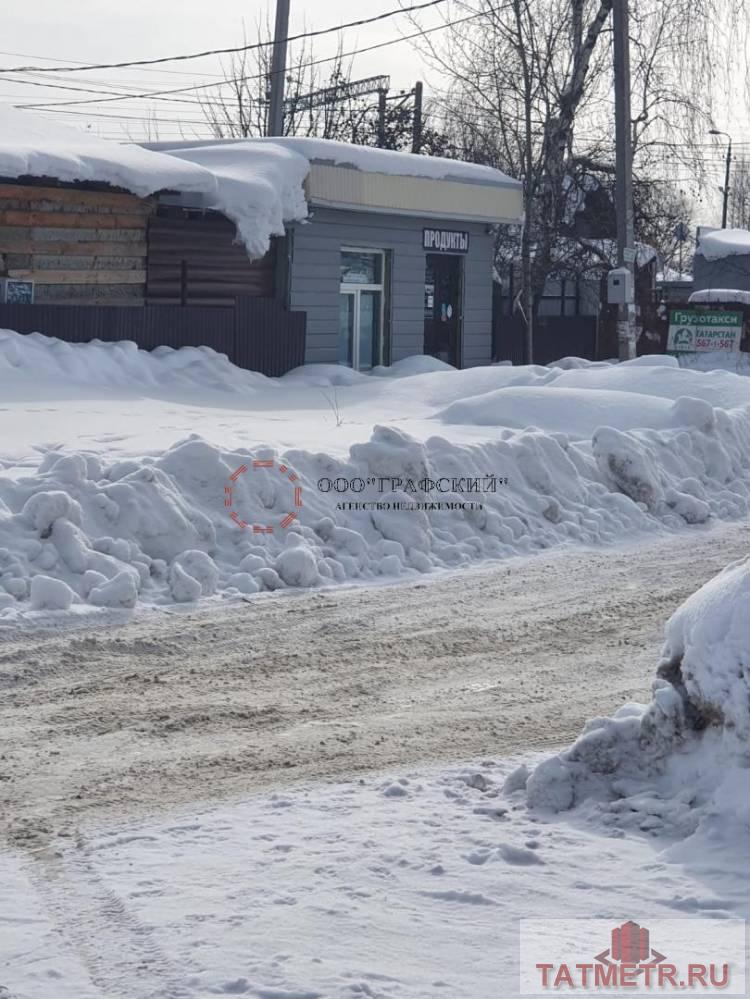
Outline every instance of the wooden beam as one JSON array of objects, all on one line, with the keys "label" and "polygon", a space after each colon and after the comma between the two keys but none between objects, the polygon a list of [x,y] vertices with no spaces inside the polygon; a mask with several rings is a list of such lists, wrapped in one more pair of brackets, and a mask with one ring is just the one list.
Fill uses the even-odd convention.
[{"label": "wooden beam", "polygon": [[148,215],[153,210],[154,201],[150,199],[142,199],[132,194],[90,191],[41,186],[4,184],[0,184],[0,201],[4,199],[20,199],[54,201],[65,205],[76,204],[107,207],[125,212]]},{"label": "wooden beam", "polygon": [[70,241],[40,241],[29,239],[5,240],[0,233],[0,253],[30,253],[50,255],[64,254],[81,255],[92,255],[102,257],[138,257],[145,258],[147,254],[147,244],[143,242],[116,242],[98,241],[94,242],[84,241],[80,242]]},{"label": "wooden beam", "polygon": [[145,268],[145,258],[137,256],[107,256],[100,259],[95,255],[82,255],[77,252],[58,255],[50,254],[42,254],[37,252],[32,255],[17,255],[23,258],[31,257],[27,264],[14,259],[14,254],[7,254],[7,268],[22,267],[38,271],[109,270],[141,270]]},{"label": "wooden beam", "polygon": [[30,226],[98,229],[135,228],[142,228],[145,235],[145,218],[134,214],[104,214],[65,212],[18,211],[0,211],[0,226]]},{"label": "wooden beam", "polygon": [[38,284],[57,285],[90,284],[94,285],[105,284],[145,284],[146,278],[146,270],[82,270],[60,271],[48,270],[36,271],[20,270],[9,270],[8,276],[16,279],[31,280]]}]

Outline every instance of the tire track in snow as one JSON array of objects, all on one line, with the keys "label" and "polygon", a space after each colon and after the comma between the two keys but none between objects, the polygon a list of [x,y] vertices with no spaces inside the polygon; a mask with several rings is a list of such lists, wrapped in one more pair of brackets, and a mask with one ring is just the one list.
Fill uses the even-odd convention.
[{"label": "tire track in snow", "polygon": [[96,870],[88,849],[80,844],[78,849],[67,850],[61,855],[53,855],[48,849],[35,854],[28,870],[29,877],[45,907],[47,914],[88,973],[93,986],[101,991],[102,999],[194,999],[194,992],[184,985],[185,972],[170,962],[154,939],[152,928],[138,920],[116,894],[108,888]]}]

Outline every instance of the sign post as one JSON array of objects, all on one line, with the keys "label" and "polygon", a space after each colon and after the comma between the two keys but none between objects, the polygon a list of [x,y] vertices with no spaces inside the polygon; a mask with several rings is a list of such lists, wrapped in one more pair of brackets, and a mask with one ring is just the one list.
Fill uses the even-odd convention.
[{"label": "sign post", "polygon": [[739,311],[703,311],[688,309],[675,309],[670,312],[667,346],[669,352],[739,351],[743,328],[743,314]]}]

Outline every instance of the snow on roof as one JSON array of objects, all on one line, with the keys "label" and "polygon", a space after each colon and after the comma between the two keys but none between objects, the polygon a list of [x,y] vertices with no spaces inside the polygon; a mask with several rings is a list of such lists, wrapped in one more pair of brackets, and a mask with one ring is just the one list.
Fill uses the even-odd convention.
[{"label": "snow on roof", "polygon": [[720,229],[701,235],[695,252],[709,260],[715,260],[735,255],[750,254],[750,231],[742,229]]},{"label": "snow on roof", "polygon": [[10,178],[29,177],[46,177],[65,182],[83,181],[108,183],[143,197],[160,190],[176,190],[188,192],[211,192],[217,185],[212,175],[198,166],[136,146],[119,144],[6,105],[0,105],[0,177]]},{"label": "snow on roof", "polygon": [[[238,236],[245,245],[251,258],[263,256],[268,249],[271,236],[284,234],[284,222],[304,220],[309,213],[303,185],[310,169],[310,163],[303,155],[275,142],[252,144],[252,155],[248,155],[247,142],[230,143],[216,142],[180,143],[169,149],[169,158],[196,164],[210,171],[216,181],[216,189],[211,198],[204,198],[205,207],[220,211],[236,224]],[[166,149],[169,144],[159,143],[148,146]]]},{"label": "snow on roof", "polygon": [[283,235],[285,222],[302,221],[309,216],[304,184],[313,166],[348,166],[359,171],[386,175],[456,181],[468,184],[520,189],[520,183],[489,167],[457,161],[361,146],[321,139],[280,137],[146,143],[145,147],[197,164],[211,171],[217,181],[217,192],[212,200],[203,198],[202,206],[220,211],[236,223],[239,236],[252,256],[261,256],[266,252],[271,235]]},{"label": "snow on roof", "polygon": [[746,305],[750,305],[750,291],[746,290],[726,288],[710,288],[696,291],[691,294],[688,300],[690,304],[705,303],[734,303]]},{"label": "snow on roof", "polygon": [[418,177],[506,187],[521,187],[521,183],[492,167],[462,161],[358,145],[326,139],[301,137],[280,137],[264,138],[255,137],[242,139],[208,140],[203,142],[147,143],[147,148],[172,152],[188,149],[192,151],[208,146],[229,148],[239,146],[245,153],[252,152],[254,157],[263,149],[271,146],[284,149],[302,156],[310,163],[346,166],[365,172],[399,176]]}]

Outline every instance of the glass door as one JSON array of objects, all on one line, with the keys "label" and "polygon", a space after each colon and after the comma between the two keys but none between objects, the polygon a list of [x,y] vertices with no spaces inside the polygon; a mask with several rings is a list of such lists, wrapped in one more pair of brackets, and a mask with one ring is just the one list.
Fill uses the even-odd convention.
[{"label": "glass door", "polygon": [[368,370],[383,363],[384,357],[383,326],[385,253],[381,251],[346,249],[341,252],[341,275],[338,362],[360,370]]},{"label": "glass door", "polygon": [[352,367],[353,361],[354,334],[356,326],[356,294],[352,290],[340,293],[340,303],[337,362]]}]

